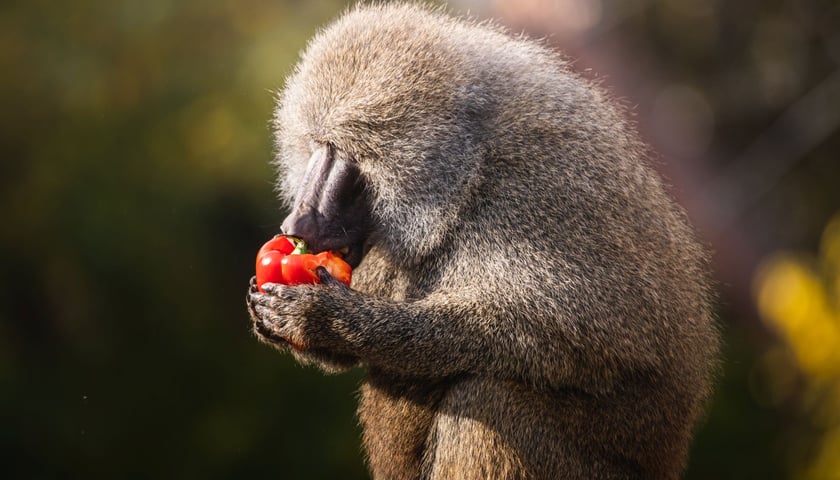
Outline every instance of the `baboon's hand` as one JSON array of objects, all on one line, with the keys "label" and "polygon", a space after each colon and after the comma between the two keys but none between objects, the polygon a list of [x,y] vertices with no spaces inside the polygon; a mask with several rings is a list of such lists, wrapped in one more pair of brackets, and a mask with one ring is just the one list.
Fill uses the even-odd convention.
[{"label": "baboon's hand", "polygon": [[289,347],[289,343],[270,328],[270,325],[266,324],[256,310],[257,306],[254,295],[259,293],[258,287],[256,281],[256,277],[252,276],[250,280],[248,292],[246,296],[246,304],[253,326],[254,331],[259,338],[264,342],[272,345],[281,350],[285,350]]},{"label": "baboon's hand", "polygon": [[253,279],[249,291],[247,302],[255,332],[261,340],[283,349],[288,346],[292,347],[299,358],[340,366],[356,363],[348,342],[347,322],[354,320],[344,314],[354,295],[359,295],[344,284],[334,279],[322,266],[316,271],[321,280],[322,285],[305,285],[287,286],[268,282],[262,286],[265,293],[259,292]]}]

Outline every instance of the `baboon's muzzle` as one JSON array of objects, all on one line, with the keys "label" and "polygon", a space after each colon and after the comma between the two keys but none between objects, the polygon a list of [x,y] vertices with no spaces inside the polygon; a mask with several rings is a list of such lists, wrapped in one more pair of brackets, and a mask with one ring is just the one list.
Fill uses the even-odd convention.
[{"label": "baboon's muzzle", "polygon": [[304,239],[314,253],[326,250],[338,251],[354,269],[361,261],[364,255],[364,243],[366,239],[370,222],[370,211],[365,196],[364,182],[357,165],[337,154],[335,148],[329,145],[322,145],[315,150],[309,160],[306,171],[297,191],[292,212],[287,216],[282,225],[282,233]]}]

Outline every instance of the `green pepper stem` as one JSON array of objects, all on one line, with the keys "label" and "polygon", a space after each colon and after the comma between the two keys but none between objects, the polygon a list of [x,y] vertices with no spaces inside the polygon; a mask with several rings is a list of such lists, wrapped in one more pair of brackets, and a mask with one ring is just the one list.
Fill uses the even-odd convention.
[{"label": "green pepper stem", "polygon": [[295,248],[291,253],[291,255],[304,254],[308,254],[308,249],[305,241],[296,237],[286,237],[291,241]]}]

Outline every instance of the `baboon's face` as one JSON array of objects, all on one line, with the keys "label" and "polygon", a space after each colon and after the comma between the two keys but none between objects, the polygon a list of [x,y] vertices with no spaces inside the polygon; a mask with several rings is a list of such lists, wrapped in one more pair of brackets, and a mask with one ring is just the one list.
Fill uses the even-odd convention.
[{"label": "baboon's face", "polygon": [[282,92],[274,118],[282,198],[293,211],[282,225],[285,233],[304,238],[315,250],[348,248],[345,258],[352,266],[362,261],[366,241],[377,245],[404,263],[423,262],[444,240],[445,232],[459,221],[458,214],[477,168],[475,120],[488,118],[476,98],[483,90],[473,87],[472,72],[464,69],[456,45],[449,44],[421,22],[405,28],[374,28],[365,19],[337,25],[314,38]]},{"label": "baboon's face", "polygon": [[365,193],[365,186],[357,165],[347,159],[332,146],[315,144],[304,173],[294,197],[291,213],[287,216],[282,225],[284,234],[303,238],[313,251],[333,250],[339,253],[354,268],[361,262],[366,250],[365,244],[370,224],[370,208]]}]

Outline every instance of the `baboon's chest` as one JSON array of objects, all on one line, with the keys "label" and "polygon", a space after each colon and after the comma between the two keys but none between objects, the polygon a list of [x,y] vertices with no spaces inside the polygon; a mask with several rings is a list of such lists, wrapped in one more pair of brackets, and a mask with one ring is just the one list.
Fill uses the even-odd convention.
[{"label": "baboon's chest", "polygon": [[420,271],[412,271],[399,264],[395,263],[376,249],[372,249],[365,258],[361,265],[353,272],[353,288],[362,292],[379,297],[383,297],[400,302],[424,297],[438,286],[439,274],[434,268],[427,268]]},{"label": "baboon's chest", "polygon": [[359,410],[359,417],[364,429],[363,437],[374,478],[417,478],[422,469],[423,456],[426,449],[430,447],[430,433],[438,404],[447,389],[443,384],[430,385],[413,383],[409,380],[396,381],[373,372],[362,388]]}]

